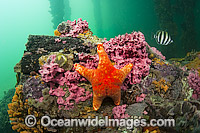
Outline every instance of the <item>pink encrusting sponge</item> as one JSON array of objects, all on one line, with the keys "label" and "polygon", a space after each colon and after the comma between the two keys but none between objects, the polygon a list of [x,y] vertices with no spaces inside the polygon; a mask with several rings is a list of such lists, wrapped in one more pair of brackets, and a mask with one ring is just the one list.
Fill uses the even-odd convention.
[{"label": "pink encrusting sponge", "polygon": [[66,24],[62,24],[69,30],[65,30],[63,33],[62,31],[60,37],[68,37],[68,36],[72,37],[76,37],[81,33],[85,33],[83,32],[88,30],[88,23],[85,19],[83,22],[82,18],[80,18],[76,21],[77,20],[72,21],[68,20],[67,22],[62,22]]},{"label": "pink encrusting sponge", "polygon": [[151,61],[148,57],[148,55],[146,51],[146,47],[147,43],[144,36],[141,32],[132,32],[131,34],[119,35],[114,38],[112,38],[108,41],[104,43],[104,46],[107,53],[110,59],[116,63],[115,66],[116,68],[121,69],[123,66],[129,64],[127,63],[131,63],[133,64],[133,68],[131,72],[129,74],[124,82],[124,87],[123,85],[122,89],[126,89],[128,86],[128,84],[133,84],[140,83],[141,79],[149,74],[150,67]]},{"label": "pink encrusting sponge", "polygon": [[200,97],[200,78],[197,70],[192,70],[189,72],[189,76],[187,77],[189,85],[193,90],[193,95],[191,96],[195,99],[199,99]]},{"label": "pink encrusting sponge", "polygon": [[[80,81],[85,81],[87,80],[75,71],[65,71],[64,69],[60,68],[58,64],[54,62],[56,58],[56,55],[50,55],[49,60],[50,58],[50,62],[43,65],[39,71],[42,77],[42,80],[48,83],[50,87],[49,94],[57,97],[57,102],[59,106],[59,108],[63,107],[67,110],[71,109],[74,107],[74,103],[79,103],[80,101],[84,101],[92,97],[92,93],[88,92],[90,91],[85,91],[85,89],[77,86]],[[67,88],[62,86],[66,85],[68,87],[68,91],[66,91]],[[70,93],[66,95],[66,92],[68,92]]]},{"label": "pink encrusting sponge", "polygon": [[114,107],[112,110],[112,114],[113,114],[115,119],[121,119],[131,117],[129,115],[125,113],[126,109],[126,104],[123,105]]}]

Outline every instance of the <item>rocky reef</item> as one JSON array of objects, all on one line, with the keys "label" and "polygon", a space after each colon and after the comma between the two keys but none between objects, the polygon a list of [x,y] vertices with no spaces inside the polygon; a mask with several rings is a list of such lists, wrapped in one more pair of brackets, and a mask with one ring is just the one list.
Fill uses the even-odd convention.
[{"label": "rocky reef", "polygon": [[[150,46],[145,40],[144,35],[140,32],[133,31],[132,33],[117,36],[108,40],[99,38],[93,34],[86,20],[79,19],[76,21],[69,21],[60,23],[54,32],[56,36],[50,36],[30,35],[21,61],[17,63],[14,69],[17,74],[17,81],[15,93],[11,101],[8,105],[8,112],[11,125],[13,130],[23,133],[36,132],[128,132],[143,132],[148,133],[163,132],[198,132],[200,119],[200,100],[199,102],[200,88],[199,65],[195,65],[200,61],[200,54],[196,52],[188,54],[184,59],[172,59],[168,61],[165,58],[157,49]],[[116,106],[110,98],[104,98],[101,106],[96,112],[93,108],[93,98],[94,94],[92,90],[93,86],[86,78],[78,73],[74,67],[75,62],[89,69],[98,69],[98,63],[103,61],[99,57],[97,51],[97,44],[102,44],[112,64],[117,70],[130,63],[133,64],[133,68],[127,76],[121,85],[121,101],[119,106]],[[40,124],[41,117],[46,115],[54,119],[96,118],[96,117],[104,119],[105,117],[119,119],[130,119],[143,118],[147,120],[147,124],[152,119],[173,119],[176,121],[175,126],[169,127],[147,126],[129,128],[123,127],[94,127],[90,126],[82,127],[69,127],[49,126],[45,127]],[[32,127],[26,127],[25,120],[27,115],[34,115],[37,120],[36,124]],[[116,81],[113,83],[121,83]]]}]

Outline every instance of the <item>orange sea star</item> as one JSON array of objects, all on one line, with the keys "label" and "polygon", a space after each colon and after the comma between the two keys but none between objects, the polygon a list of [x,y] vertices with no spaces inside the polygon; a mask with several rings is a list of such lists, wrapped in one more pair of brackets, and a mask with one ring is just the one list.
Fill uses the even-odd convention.
[{"label": "orange sea star", "polygon": [[93,108],[94,110],[98,110],[100,107],[104,98],[107,97],[111,97],[116,105],[118,105],[120,104],[121,96],[121,88],[120,88],[123,83],[124,80],[131,70],[133,66],[133,64],[128,64],[121,69],[116,69],[112,64],[108,56],[103,47],[103,44],[98,44],[97,48],[97,52],[99,56],[99,63],[97,69],[91,69],[85,68],[85,67],[78,64],[74,64],[74,66],[77,72],[83,76],[88,80],[89,80],[92,85],[93,89]]}]

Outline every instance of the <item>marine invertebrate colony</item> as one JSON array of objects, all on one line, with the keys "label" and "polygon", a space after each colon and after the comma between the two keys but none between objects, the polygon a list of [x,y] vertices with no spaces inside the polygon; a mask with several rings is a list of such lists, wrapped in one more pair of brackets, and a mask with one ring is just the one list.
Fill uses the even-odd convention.
[{"label": "marine invertebrate colony", "polygon": [[133,64],[133,68],[131,72],[129,73],[127,78],[124,83],[123,89],[127,89],[128,88],[132,85],[138,83],[140,83],[141,79],[149,74],[150,65],[151,61],[148,57],[148,53],[147,55],[146,50],[147,43],[145,40],[144,35],[140,32],[132,32],[131,34],[119,35],[114,38],[112,38],[108,41],[104,43],[105,50],[112,61],[116,62],[115,67],[119,69],[123,67],[125,65],[129,63],[131,63]]},{"label": "marine invertebrate colony", "polygon": [[105,42],[106,39],[102,39],[97,37],[98,36],[93,35],[93,33],[89,28],[88,23],[85,19],[84,22],[80,17],[78,20],[70,21],[68,20],[67,22],[63,22],[59,24],[57,28],[54,32],[55,37],[56,36],[65,37],[75,37],[79,38],[84,41],[83,45],[86,45],[90,47],[94,47],[97,43],[101,43]]},{"label": "marine invertebrate colony", "polygon": [[127,75],[131,70],[133,66],[131,63],[119,70],[114,67],[113,66],[108,57],[108,56],[105,51],[102,44],[100,44],[97,46],[97,50],[99,57],[99,63],[97,69],[93,70],[94,69],[88,69],[78,64],[75,64],[74,66],[76,70],[77,71],[83,76],[87,79],[89,80],[93,87],[93,106],[94,110],[98,110],[99,109],[104,98],[108,96],[112,98],[113,99],[115,104],[118,105],[120,104],[121,96],[121,90],[120,86],[124,83],[123,82]]},{"label": "marine invertebrate colony", "polygon": [[15,94],[12,99],[12,103],[9,103],[8,106],[9,109],[8,112],[12,126],[12,129],[17,131],[18,132],[39,132],[43,133],[46,128],[45,128],[39,124],[40,119],[37,119],[37,126],[31,128],[25,125],[25,120],[26,116],[31,114],[35,116],[36,118],[40,117],[41,113],[39,112],[38,112],[28,105],[27,100],[28,102],[27,98],[24,103],[23,100],[23,87],[24,86],[20,85],[16,87],[16,89]]},{"label": "marine invertebrate colony", "polygon": [[200,52],[199,54],[197,53],[199,55],[195,55],[197,56],[194,60],[189,63],[185,65],[188,69],[194,69],[198,70],[199,74],[200,77]]},{"label": "marine invertebrate colony", "polygon": [[42,81],[40,77],[38,76],[33,76],[31,77],[27,80],[26,81],[23,86],[23,92],[25,96],[26,100],[29,96],[30,97],[37,99],[41,98],[42,96],[42,90],[45,88],[47,88],[47,85],[43,82]]},{"label": "marine invertebrate colony", "polygon": [[45,64],[42,66],[42,70],[39,70],[39,72],[42,76],[42,80],[46,82],[49,82],[53,80],[57,80],[61,77],[61,73],[58,77],[56,74],[60,72],[60,73],[65,71],[63,70],[65,69],[60,68],[58,64],[56,63],[54,63],[54,62],[56,58],[55,54],[54,56],[53,54],[51,57],[52,59],[50,60],[52,60],[49,64]]},{"label": "marine invertebrate colony", "polygon": [[199,99],[200,97],[200,76],[198,75],[198,71],[196,70],[192,70],[189,72],[189,76],[187,77],[188,79],[189,86],[194,90],[193,93],[192,97],[195,99]]},{"label": "marine invertebrate colony", "polygon": [[166,58],[166,57],[162,55],[163,54],[154,47],[150,47],[149,45],[147,45],[150,50],[151,48],[152,52],[153,53],[159,56],[161,59],[165,60]]},{"label": "marine invertebrate colony", "polygon": [[112,112],[114,116],[115,120],[116,119],[128,118],[129,116],[129,115],[125,113],[126,109],[126,104],[123,105],[114,107],[112,110]]},{"label": "marine invertebrate colony", "polygon": [[[79,103],[80,101],[84,101],[90,98],[91,98],[92,95],[93,94],[88,91],[85,91],[85,89],[77,86],[79,80],[80,81],[85,79],[81,79],[80,75],[76,72],[69,71],[65,71],[62,67],[61,69],[57,63],[55,63],[57,56],[60,57],[58,53],[57,55],[50,55],[47,61],[48,62],[44,64],[39,71],[39,72],[42,76],[43,81],[44,81],[49,84],[50,88],[49,93],[50,95],[57,96],[57,102],[59,106],[59,108],[63,107],[67,110],[72,109],[74,104],[72,101],[71,103],[72,100],[76,102],[75,103]],[[66,96],[66,91],[67,89],[70,94]]]},{"label": "marine invertebrate colony", "polygon": [[72,21],[68,20],[67,22],[63,22],[60,24],[59,25],[57,28],[57,30],[55,30],[55,35],[59,35],[59,32],[61,37],[66,37],[70,36],[72,37],[76,37],[81,33],[85,33],[83,32],[88,30],[88,23],[85,19],[83,22],[81,18],[80,18],[76,21],[77,20]]},{"label": "marine invertebrate colony", "polygon": [[162,78],[161,77],[160,81],[157,81],[155,80],[151,83],[155,84],[155,90],[159,92],[160,93],[163,89],[165,93],[166,92],[171,84],[168,82],[167,82]]}]

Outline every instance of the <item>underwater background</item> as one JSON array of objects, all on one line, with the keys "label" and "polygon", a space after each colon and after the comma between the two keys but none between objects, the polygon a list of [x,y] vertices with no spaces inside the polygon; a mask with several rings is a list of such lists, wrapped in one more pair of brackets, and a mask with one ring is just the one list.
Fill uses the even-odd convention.
[{"label": "underwater background", "polygon": [[[145,38],[149,45],[158,48],[168,59],[174,57],[183,57],[188,52],[194,50],[198,51],[200,49],[200,45],[198,40],[200,36],[200,0],[189,0],[185,1],[177,0],[113,0],[49,0],[17,0],[19,1],[11,0],[6,1],[0,1],[0,15],[1,21],[0,30],[0,55],[1,59],[0,74],[1,72],[0,79],[1,82],[0,87],[0,97],[2,97],[5,91],[11,88],[13,88],[16,82],[15,74],[13,68],[20,59],[25,49],[25,44],[27,41],[28,34],[39,35],[52,35],[58,24],[63,21],[69,20],[73,20],[81,17],[83,20],[87,20],[94,34],[99,37],[108,39],[116,36],[119,34],[129,33],[133,31],[141,31],[145,36]],[[154,39],[152,39],[152,34],[158,30],[165,30],[172,36],[174,43],[167,46],[157,45]]]}]

